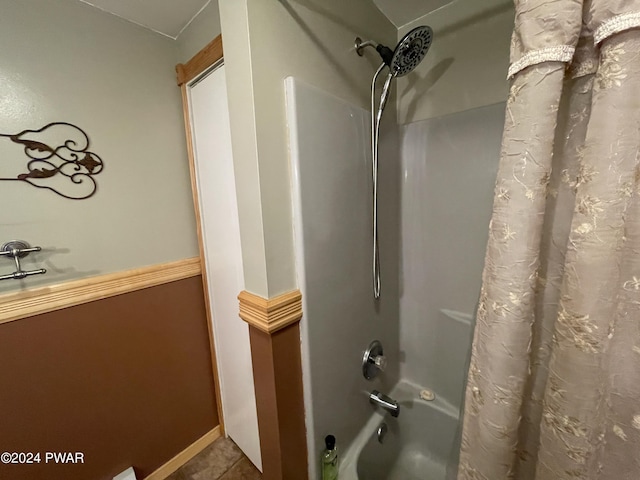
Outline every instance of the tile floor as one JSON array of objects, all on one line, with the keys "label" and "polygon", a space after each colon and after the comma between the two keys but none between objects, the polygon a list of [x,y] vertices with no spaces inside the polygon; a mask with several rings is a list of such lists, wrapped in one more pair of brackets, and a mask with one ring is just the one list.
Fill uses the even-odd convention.
[{"label": "tile floor", "polygon": [[261,480],[261,474],[245,456],[230,438],[220,438],[171,475],[167,480]]}]

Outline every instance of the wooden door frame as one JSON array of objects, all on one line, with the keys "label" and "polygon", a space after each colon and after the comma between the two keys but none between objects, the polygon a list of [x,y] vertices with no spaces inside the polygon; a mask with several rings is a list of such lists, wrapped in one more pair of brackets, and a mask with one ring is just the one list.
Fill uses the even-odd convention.
[{"label": "wooden door frame", "polygon": [[225,435],[221,392],[215,345],[215,334],[213,330],[213,325],[206,267],[206,263],[199,198],[197,186],[197,177],[195,165],[195,156],[191,124],[191,119],[189,107],[188,84],[190,82],[223,58],[222,36],[219,35],[190,59],[186,64],[176,64],[177,83],[181,90],[189,167],[197,232],[202,275],[202,282],[205,296],[205,300],[212,368],[213,372],[216,403],[221,435]]}]

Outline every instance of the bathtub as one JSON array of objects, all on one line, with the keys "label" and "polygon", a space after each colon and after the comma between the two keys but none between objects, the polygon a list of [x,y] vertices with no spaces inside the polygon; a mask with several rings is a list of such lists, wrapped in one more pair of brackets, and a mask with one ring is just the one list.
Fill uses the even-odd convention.
[{"label": "bathtub", "polygon": [[[339,476],[340,480],[445,480],[447,467],[455,453],[456,434],[458,425],[458,411],[445,401],[437,397],[432,401],[422,400],[419,396],[421,388],[402,380],[394,389],[390,396],[401,404],[400,417],[394,418],[388,413],[376,411],[342,456]],[[382,422],[387,424],[388,430],[382,444],[378,441],[377,430]]]}]

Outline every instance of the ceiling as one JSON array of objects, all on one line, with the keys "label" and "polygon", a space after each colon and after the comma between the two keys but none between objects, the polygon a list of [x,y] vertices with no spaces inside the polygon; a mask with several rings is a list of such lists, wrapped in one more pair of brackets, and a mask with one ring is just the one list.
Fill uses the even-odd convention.
[{"label": "ceiling", "polygon": [[152,30],[169,37],[175,39],[199,12],[208,4],[211,0],[79,0],[82,2]]},{"label": "ceiling", "polygon": [[[193,19],[211,0],[78,0],[84,3],[142,26],[174,39],[176,39],[181,32]],[[431,12],[456,1],[457,0],[372,0],[379,10],[398,28]]]},{"label": "ceiling", "polygon": [[441,7],[454,2],[456,0],[372,0],[378,8],[396,27],[400,27],[429,13]]}]

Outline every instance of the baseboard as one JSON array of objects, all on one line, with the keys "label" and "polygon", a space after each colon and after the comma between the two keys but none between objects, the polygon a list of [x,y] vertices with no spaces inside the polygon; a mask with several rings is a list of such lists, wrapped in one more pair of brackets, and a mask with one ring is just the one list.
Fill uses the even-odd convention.
[{"label": "baseboard", "polygon": [[221,429],[219,425],[197,440],[149,475],[143,480],[163,480],[176,471],[181,467],[211,444],[221,436]]}]

